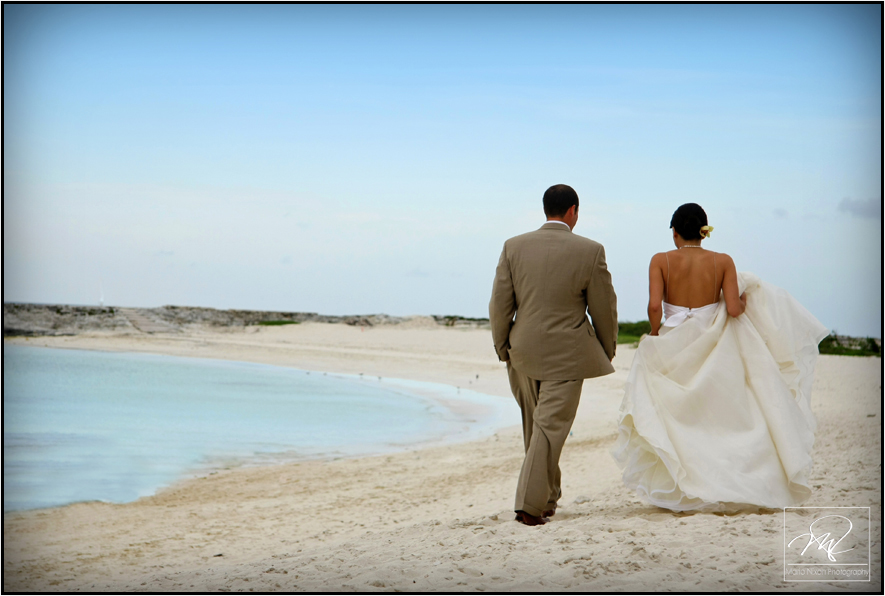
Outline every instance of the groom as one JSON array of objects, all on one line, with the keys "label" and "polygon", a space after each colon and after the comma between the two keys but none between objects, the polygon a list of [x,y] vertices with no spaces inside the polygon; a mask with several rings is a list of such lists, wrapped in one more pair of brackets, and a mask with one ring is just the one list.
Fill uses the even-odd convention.
[{"label": "groom", "polygon": [[614,373],[611,361],[615,355],[617,331],[616,297],[606,265],[603,245],[572,233],[578,218],[578,196],[570,186],[560,184],[551,187],[544,193],[543,204],[547,222],[540,229],[506,240],[497,268],[489,308],[494,345],[500,360],[506,362],[512,392],[521,408],[526,452],[517,487],[515,507],[517,520],[531,526],[544,524],[555,512],[561,494],[559,458],[576,413],[584,379]]}]

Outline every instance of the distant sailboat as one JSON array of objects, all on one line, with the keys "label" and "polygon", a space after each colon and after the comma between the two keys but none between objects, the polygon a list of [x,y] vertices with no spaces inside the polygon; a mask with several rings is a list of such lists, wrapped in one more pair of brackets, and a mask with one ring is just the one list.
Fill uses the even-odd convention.
[{"label": "distant sailboat", "polygon": [[100,283],[100,307],[102,308],[104,307],[104,303],[103,288],[101,282]]}]

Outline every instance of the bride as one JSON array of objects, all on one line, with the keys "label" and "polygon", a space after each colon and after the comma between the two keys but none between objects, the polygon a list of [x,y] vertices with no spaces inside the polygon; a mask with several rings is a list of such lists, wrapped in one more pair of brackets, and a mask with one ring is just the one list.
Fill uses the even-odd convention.
[{"label": "bride", "polygon": [[706,250],[700,244],[712,231],[703,208],[691,202],[678,208],[670,221],[676,250],[655,255],[650,263],[648,316],[652,329],[636,350],[619,415],[619,435],[612,453],[623,472],[623,481],[648,503],[676,511],[699,510],[725,511],[750,506],[781,508],[800,504],[810,496],[809,479],[816,422],[810,408],[810,395],[818,344],[829,332],[803,307],[785,291],[766,283],[751,273],[738,273],[730,256]]}]

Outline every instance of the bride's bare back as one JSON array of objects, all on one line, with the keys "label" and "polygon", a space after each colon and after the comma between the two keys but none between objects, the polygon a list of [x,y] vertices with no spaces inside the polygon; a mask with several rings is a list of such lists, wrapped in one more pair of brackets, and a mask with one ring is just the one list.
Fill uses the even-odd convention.
[{"label": "bride's bare back", "polygon": [[687,246],[682,248],[664,253],[658,253],[652,259],[649,270],[649,320],[652,326],[652,334],[656,335],[660,324],[662,309],[661,302],[665,301],[672,305],[690,308],[699,308],[719,301],[720,295],[724,295],[728,312],[732,316],[738,316],[743,313],[744,307],[738,292],[737,277],[735,266],[730,256],[724,253],[717,253],[693,246]]},{"label": "bride's bare back", "polygon": [[[664,283],[664,301],[674,305],[692,308],[698,308],[719,301],[724,275],[723,265],[727,256],[700,248],[683,248],[664,253],[665,266],[661,273]],[[717,256],[719,261],[717,267]]]}]

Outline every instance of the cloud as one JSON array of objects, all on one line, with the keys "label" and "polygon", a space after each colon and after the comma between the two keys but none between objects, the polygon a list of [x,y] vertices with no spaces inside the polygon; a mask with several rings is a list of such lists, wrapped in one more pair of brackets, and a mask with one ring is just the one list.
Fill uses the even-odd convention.
[{"label": "cloud", "polygon": [[775,217],[781,219],[785,219],[788,217],[789,213],[785,209],[779,208],[773,209],[773,213]]},{"label": "cloud", "polygon": [[838,210],[860,218],[880,219],[882,212],[882,199],[855,200],[846,197],[839,203]]}]

